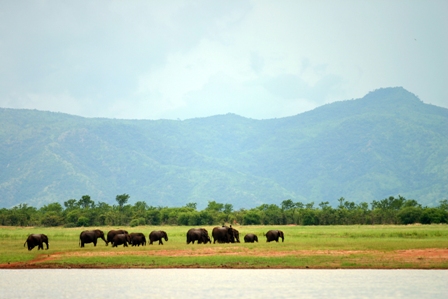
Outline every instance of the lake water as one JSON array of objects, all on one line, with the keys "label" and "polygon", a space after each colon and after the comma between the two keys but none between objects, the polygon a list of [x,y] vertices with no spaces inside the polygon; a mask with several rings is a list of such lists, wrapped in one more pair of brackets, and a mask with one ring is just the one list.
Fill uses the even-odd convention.
[{"label": "lake water", "polygon": [[0,298],[143,298],[304,298],[444,298],[448,298],[448,271],[444,270],[314,270],[310,269],[298,270],[281,269],[277,270],[193,269],[118,269],[107,270],[93,269],[89,270],[81,269],[35,269],[30,270],[0,270]]}]

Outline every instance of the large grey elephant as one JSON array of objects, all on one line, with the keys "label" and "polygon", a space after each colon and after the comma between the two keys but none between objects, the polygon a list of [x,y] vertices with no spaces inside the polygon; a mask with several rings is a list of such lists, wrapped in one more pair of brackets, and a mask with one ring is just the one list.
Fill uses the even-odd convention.
[{"label": "large grey elephant", "polygon": [[266,234],[267,242],[275,241],[278,242],[279,238],[281,238],[283,243],[284,241],[284,233],[282,231],[278,230],[269,230]]},{"label": "large grey elephant", "polygon": [[128,235],[130,236],[130,241],[129,243],[133,246],[141,246],[139,245],[145,246],[146,244],[146,238],[144,234],[142,233],[132,233]]},{"label": "large grey elephant", "polygon": [[112,242],[113,239],[115,235],[120,234],[127,234],[129,233],[125,230],[110,230],[107,235],[106,247],[110,242]]},{"label": "large grey elephant", "polygon": [[50,249],[49,248],[49,242],[48,237],[44,234],[30,234],[24,244],[24,248],[26,243],[28,247],[29,252],[30,251],[36,246],[38,246],[38,250],[43,249],[41,250],[45,249],[43,247],[44,242],[46,245],[46,250]]},{"label": "large grey elephant", "polygon": [[214,227],[212,231],[212,235],[214,240],[213,243],[217,243],[215,242],[218,241],[218,243],[233,243],[237,242],[238,243],[240,242],[239,237],[239,232],[231,226],[230,227],[224,226],[220,227]]},{"label": "large grey elephant", "polygon": [[188,245],[191,241],[194,245],[194,243],[196,240],[198,244],[202,244],[202,243],[206,244],[207,243],[211,243],[211,240],[206,229],[202,228],[193,228],[188,231],[186,236],[187,238],[187,243]]},{"label": "large grey elephant", "polygon": [[159,245],[163,245],[162,239],[165,239],[165,241],[168,241],[168,237],[166,232],[164,231],[152,231],[149,235],[149,244],[152,245],[153,243],[154,242],[159,241]]},{"label": "large grey elephant", "polygon": [[89,230],[81,232],[80,235],[79,241],[80,247],[84,247],[84,245],[88,243],[93,243],[95,247],[96,246],[98,238],[102,239],[106,244],[107,244],[106,240],[104,236],[104,232],[101,230],[97,229],[95,230]]},{"label": "large grey elephant", "polygon": [[123,247],[128,247],[128,243],[130,243],[130,235],[128,234],[116,234],[111,242],[112,243],[112,247],[116,247],[119,245],[123,245]]},{"label": "large grey elephant", "polygon": [[249,233],[245,235],[244,240],[247,243],[254,243],[255,241],[258,242],[258,238],[257,235],[250,233]]}]

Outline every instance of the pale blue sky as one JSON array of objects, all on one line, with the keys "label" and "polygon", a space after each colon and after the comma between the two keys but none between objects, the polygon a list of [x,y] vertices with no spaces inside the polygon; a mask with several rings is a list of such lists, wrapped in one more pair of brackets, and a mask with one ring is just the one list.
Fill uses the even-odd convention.
[{"label": "pale blue sky", "polygon": [[330,102],[362,97],[368,92],[382,87],[401,86],[414,93],[425,103],[448,107],[448,1],[393,1],[343,1],[339,0],[325,1],[207,1],[0,1],[0,108],[24,108],[62,112],[81,116],[134,119],[183,119],[229,113],[257,119],[275,118],[298,114]]}]

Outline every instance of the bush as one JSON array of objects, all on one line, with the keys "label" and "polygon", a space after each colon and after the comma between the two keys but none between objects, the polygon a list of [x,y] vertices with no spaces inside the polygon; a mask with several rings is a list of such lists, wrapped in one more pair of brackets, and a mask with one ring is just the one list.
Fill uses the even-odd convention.
[{"label": "bush", "polygon": [[256,225],[261,223],[261,219],[260,214],[255,211],[248,211],[243,217],[243,224],[246,225]]},{"label": "bush", "polygon": [[424,224],[429,224],[433,223],[437,224],[442,223],[446,223],[447,221],[447,217],[446,212],[440,209],[436,208],[426,208],[423,212],[421,218],[421,223]]},{"label": "bush", "polygon": [[130,225],[131,227],[135,227],[141,225],[145,225],[146,223],[145,218],[139,218],[131,220]]},{"label": "bush", "polygon": [[421,220],[420,219],[422,212],[421,208],[413,207],[407,207],[400,210],[397,215],[398,219],[401,224],[410,224],[417,223]]},{"label": "bush", "polygon": [[63,223],[63,219],[55,212],[51,211],[46,213],[41,221],[41,224],[44,226],[58,226],[62,224]]},{"label": "bush", "polygon": [[318,225],[318,221],[316,217],[314,212],[311,210],[306,210],[303,212],[302,221],[302,225]]},{"label": "bush", "polygon": [[82,226],[86,227],[90,226],[89,220],[90,219],[84,216],[80,216],[77,221],[77,222],[76,226],[80,227]]}]

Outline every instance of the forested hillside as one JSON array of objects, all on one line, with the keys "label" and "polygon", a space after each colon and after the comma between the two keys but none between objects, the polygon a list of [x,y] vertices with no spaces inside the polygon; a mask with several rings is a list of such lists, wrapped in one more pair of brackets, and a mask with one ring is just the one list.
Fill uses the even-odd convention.
[{"label": "forested hillside", "polygon": [[0,109],[0,195],[0,206],[9,208],[20,203],[26,203],[37,207],[54,202],[60,203],[87,195],[96,202],[114,203],[117,194],[130,194],[129,203],[143,201],[152,206],[183,206],[188,203],[197,203],[199,208],[205,208],[210,201],[232,204],[236,208],[249,208],[290,199],[294,202],[328,202],[335,207],[340,197],[355,202],[370,202],[397,195],[416,200],[423,205],[435,206],[446,197],[448,186],[448,109],[425,104],[412,93],[399,87],[376,90],[359,99],[332,103],[292,117],[263,120],[248,119],[232,114],[185,120],[129,120],[86,118],[64,114],[32,110]]}]

